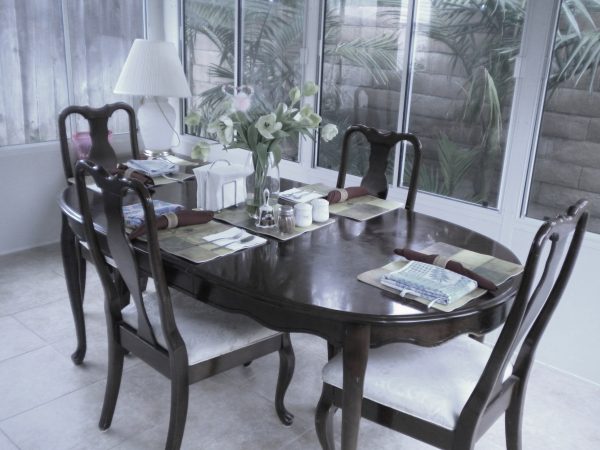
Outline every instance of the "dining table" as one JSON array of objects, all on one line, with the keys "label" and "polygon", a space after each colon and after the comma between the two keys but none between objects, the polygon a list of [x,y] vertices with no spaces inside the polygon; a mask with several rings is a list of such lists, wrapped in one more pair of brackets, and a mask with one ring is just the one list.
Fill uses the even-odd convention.
[{"label": "dining table", "polygon": [[[318,335],[327,342],[330,356],[342,351],[343,369],[343,388],[341,445],[344,450],[356,449],[358,438],[364,378],[370,348],[397,342],[407,342],[421,346],[436,346],[456,336],[468,333],[482,335],[503,325],[518,288],[519,276],[512,278],[498,288],[450,312],[436,310],[402,296],[359,281],[357,275],[402,258],[393,253],[396,248],[423,249],[436,241],[517,263],[518,259],[509,249],[492,239],[462,226],[431,216],[399,208],[363,222],[337,216],[332,223],[285,241],[269,238],[266,244],[246,249],[199,264],[162,251],[163,265],[169,285],[195,299],[225,310],[246,315],[274,330]],[[77,364],[83,362],[86,347],[80,270],[82,255],[77,238],[85,240],[75,186],[68,186],[58,196],[62,217],[61,245],[66,279],[78,340],[73,359]],[[156,186],[154,198],[181,204],[191,208],[196,207],[196,180]],[[102,232],[105,223],[98,193],[88,190],[96,229]],[[150,274],[145,242],[134,241],[142,272]],[[299,184],[282,179],[282,189]]]}]

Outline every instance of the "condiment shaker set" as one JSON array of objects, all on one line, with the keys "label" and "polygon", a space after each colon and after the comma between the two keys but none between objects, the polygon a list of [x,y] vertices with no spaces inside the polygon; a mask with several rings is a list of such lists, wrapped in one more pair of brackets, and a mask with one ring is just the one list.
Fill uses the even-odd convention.
[{"label": "condiment shaker set", "polygon": [[293,206],[285,205],[280,205],[278,209],[278,214],[274,213],[273,207],[268,204],[270,194],[268,189],[264,189],[263,196],[264,203],[260,206],[256,226],[263,228],[270,228],[276,225],[281,233],[288,234],[294,232],[295,227],[309,227],[313,222],[326,222],[329,218],[329,204],[327,200],[321,198],[312,200],[311,203],[298,203]]}]

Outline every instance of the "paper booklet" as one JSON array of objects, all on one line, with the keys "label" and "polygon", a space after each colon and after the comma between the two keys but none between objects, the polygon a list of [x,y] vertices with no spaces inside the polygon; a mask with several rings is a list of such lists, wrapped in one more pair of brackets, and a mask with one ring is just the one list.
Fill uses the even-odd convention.
[{"label": "paper booklet", "polygon": [[447,305],[473,291],[477,288],[477,282],[469,278],[441,267],[416,261],[411,261],[400,269],[382,276],[380,282],[385,285],[401,291],[401,295],[408,293],[412,294],[434,303],[439,303],[443,305]]}]

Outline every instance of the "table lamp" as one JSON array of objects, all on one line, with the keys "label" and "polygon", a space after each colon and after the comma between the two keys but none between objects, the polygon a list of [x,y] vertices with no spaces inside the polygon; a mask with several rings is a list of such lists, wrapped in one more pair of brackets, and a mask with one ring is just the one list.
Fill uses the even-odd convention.
[{"label": "table lamp", "polygon": [[164,41],[156,41],[140,39],[135,39],[114,89],[114,94],[140,95],[145,97],[137,113],[140,132],[145,148],[145,153],[151,156],[170,152],[173,136],[176,132],[173,125],[175,120],[175,109],[167,102],[167,97],[185,98],[192,95],[175,47],[172,43]]}]

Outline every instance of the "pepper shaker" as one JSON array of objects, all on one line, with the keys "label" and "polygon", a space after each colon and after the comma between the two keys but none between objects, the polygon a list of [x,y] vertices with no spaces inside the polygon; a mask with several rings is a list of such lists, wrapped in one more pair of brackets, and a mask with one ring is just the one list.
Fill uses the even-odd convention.
[{"label": "pepper shaker", "polygon": [[295,225],[294,211],[291,206],[287,205],[280,205],[279,209],[278,220],[278,227],[280,232],[286,234],[294,233]]}]

